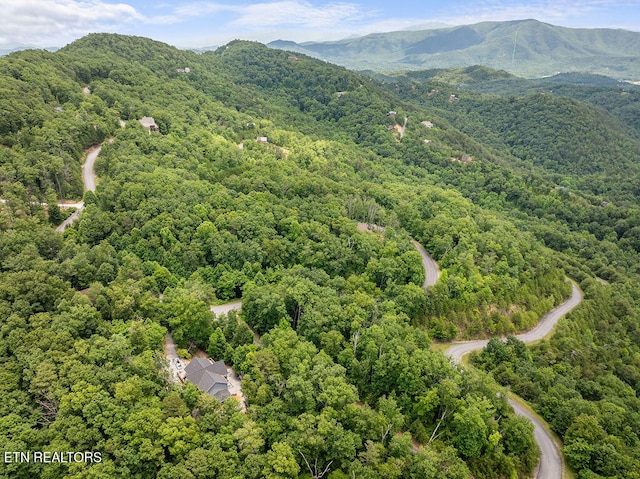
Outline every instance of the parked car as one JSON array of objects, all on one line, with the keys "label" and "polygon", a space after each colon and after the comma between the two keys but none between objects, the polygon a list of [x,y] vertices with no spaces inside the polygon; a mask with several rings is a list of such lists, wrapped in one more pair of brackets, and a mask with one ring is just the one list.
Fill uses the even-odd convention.
[{"label": "parked car", "polygon": [[182,370],[184,368],[184,364],[182,362],[179,358],[175,358],[174,361],[174,363],[176,367],[178,370]]}]

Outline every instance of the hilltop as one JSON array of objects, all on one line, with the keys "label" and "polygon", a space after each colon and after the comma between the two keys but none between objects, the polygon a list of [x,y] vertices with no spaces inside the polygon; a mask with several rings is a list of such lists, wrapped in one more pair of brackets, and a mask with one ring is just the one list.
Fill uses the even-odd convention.
[{"label": "hilltop", "polygon": [[[13,477],[267,478],[320,476],[333,477],[509,478],[530,476],[539,457],[530,422],[515,415],[507,401],[505,385],[530,402],[565,442],[566,462],[582,476],[632,477],[638,467],[640,365],[639,324],[640,220],[636,136],[621,103],[608,111],[595,104],[606,95],[618,95],[622,102],[635,93],[612,86],[561,85],[574,96],[548,91],[521,94],[522,80],[484,68],[419,73],[377,79],[298,53],[270,49],[255,42],[236,41],[201,55],[140,37],[94,33],[56,52],[24,51],[0,58],[0,109],[0,358],[4,374],[0,440],[7,450],[103,451],[101,464],[0,464],[0,472]],[[569,276],[584,290],[584,302],[558,323],[554,336],[529,349],[515,338],[493,340],[474,362],[483,370],[461,370],[431,345],[438,341],[509,336],[529,329],[572,292]],[[223,361],[242,386],[245,409],[232,397],[222,403],[190,384],[171,380],[163,341],[170,332],[182,360],[206,356]],[[80,219],[61,234],[54,231],[64,215],[52,205],[82,201],[81,165],[88,148],[99,144],[96,192],[85,191]],[[425,289],[425,272],[415,240],[438,262],[442,275]],[[242,312],[212,317],[211,305],[241,301]]]}]

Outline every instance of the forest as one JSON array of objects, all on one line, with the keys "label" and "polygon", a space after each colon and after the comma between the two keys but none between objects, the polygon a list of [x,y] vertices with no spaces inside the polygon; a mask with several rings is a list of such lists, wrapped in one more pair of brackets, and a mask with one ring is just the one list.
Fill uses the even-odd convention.
[{"label": "forest", "polygon": [[[515,415],[505,398],[509,389],[528,401],[564,442],[563,452],[575,478],[635,478],[640,467],[640,324],[638,320],[640,224],[636,159],[640,142],[624,118],[574,95],[491,93],[454,88],[434,76],[380,80],[312,59],[240,40],[201,55],[138,37],[94,33],[56,52],[24,51],[0,58],[0,354],[2,382],[0,448],[4,451],[102,451],[101,463],[52,464],[0,463],[0,475],[12,478],[445,478],[530,478],[540,456],[529,420]],[[203,351],[229,365],[241,378],[246,410],[232,397],[222,403],[188,383],[171,382],[162,345],[169,331],[184,358]],[[435,345],[456,339],[504,337],[529,329],[571,293],[568,277],[578,282],[586,297],[582,304],[559,324],[554,335],[529,348],[514,339],[494,340],[464,368],[453,364]],[[81,167],[87,148],[102,144],[96,164],[97,190],[83,193]],[[434,287],[423,289],[424,271],[414,238],[437,260],[442,273]],[[53,230],[69,212],[56,203],[83,200],[81,218],[62,234]],[[213,316],[209,306],[242,299],[242,312]],[[383,226],[384,231],[360,231],[358,221]],[[140,125],[142,117],[153,117],[157,132]]]}]

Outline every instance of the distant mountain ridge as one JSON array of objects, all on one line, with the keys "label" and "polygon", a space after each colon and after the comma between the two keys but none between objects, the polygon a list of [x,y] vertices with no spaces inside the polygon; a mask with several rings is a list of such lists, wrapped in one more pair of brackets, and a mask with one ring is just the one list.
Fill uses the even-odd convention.
[{"label": "distant mountain ridge", "polygon": [[458,67],[462,66],[483,65],[503,70],[522,77],[537,78],[563,73],[578,72],[603,75],[620,80],[640,80],[640,32],[609,29],[577,29],[555,26],[534,20],[521,20],[504,22],[489,22],[446,28],[373,34],[362,37],[331,42],[312,42],[298,43],[280,40],[269,43],[270,48],[289,50],[309,55],[356,70],[392,71]]},{"label": "distant mountain ridge", "polygon": [[52,52],[58,51],[58,47],[39,47],[32,45],[13,42],[11,43],[0,43],[0,56],[7,55],[14,52],[19,51],[31,49],[43,49]]}]

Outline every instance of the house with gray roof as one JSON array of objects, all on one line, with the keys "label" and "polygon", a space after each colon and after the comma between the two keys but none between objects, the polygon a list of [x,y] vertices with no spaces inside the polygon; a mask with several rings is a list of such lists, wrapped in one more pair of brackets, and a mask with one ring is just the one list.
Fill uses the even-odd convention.
[{"label": "house with gray roof", "polygon": [[155,122],[154,118],[145,116],[143,118],[139,120],[142,126],[148,129],[150,133],[153,132],[160,132],[159,127]]},{"label": "house with gray roof", "polygon": [[207,359],[201,358],[194,358],[185,368],[185,379],[193,383],[201,390],[213,396],[222,401],[231,395],[228,389],[227,374],[227,369],[224,361],[219,361],[213,362]]}]

